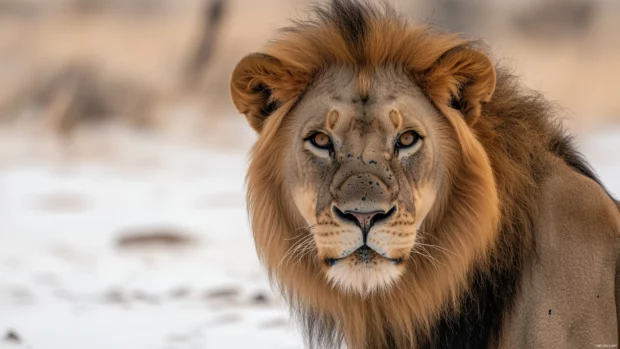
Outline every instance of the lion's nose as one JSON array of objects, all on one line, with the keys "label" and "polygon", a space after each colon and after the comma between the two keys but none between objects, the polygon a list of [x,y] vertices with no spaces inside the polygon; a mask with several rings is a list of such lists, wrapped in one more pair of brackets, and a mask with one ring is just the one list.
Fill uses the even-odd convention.
[{"label": "lion's nose", "polygon": [[351,222],[357,225],[361,229],[364,238],[364,242],[366,242],[366,238],[372,226],[377,222],[387,219],[391,216],[396,212],[396,206],[394,206],[387,212],[380,210],[368,212],[362,212],[352,211],[348,210],[343,212],[337,207],[333,205],[333,210],[336,216],[345,221]]}]

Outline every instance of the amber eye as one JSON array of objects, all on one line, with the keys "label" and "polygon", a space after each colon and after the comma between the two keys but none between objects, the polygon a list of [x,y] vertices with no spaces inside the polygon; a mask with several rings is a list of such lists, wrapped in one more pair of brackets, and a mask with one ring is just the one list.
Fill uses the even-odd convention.
[{"label": "amber eye", "polygon": [[318,132],[309,137],[310,142],[316,147],[322,149],[331,149],[331,141],[328,135],[325,134],[320,132]]},{"label": "amber eye", "polygon": [[400,135],[397,142],[396,147],[399,148],[406,148],[410,147],[414,145],[420,140],[420,136],[414,131],[409,131]]}]

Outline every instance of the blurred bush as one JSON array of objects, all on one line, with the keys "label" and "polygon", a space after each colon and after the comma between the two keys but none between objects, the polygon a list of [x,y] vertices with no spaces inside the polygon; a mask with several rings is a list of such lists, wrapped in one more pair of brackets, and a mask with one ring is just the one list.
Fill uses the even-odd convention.
[{"label": "blurred bush", "polygon": [[153,98],[152,92],[134,82],[104,76],[94,65],[70,64],[56,70],[38,75],[15,92],[13,97],[5,102],[4,109],[0,111],[6,118],[35,117],[43,117],[42,121],[48,129],[62,133],[70,132],[76,127],[83,124],[96,124],[113,118],[133,126],[152,126],[153,122],[151,118],[149,109]]},{"label": "blurred bush", "polygon": [[[6,122],[26,120],[40,122],[55,131],[70,132],[80,125],[116,120],[132,126],[153,127],[175,123],[175,116],[170,110],[193,109],[193,117],[215,121],[225,119],[220,116],[234,114],[228,95],[228,78],[235,64],[243,55],[259,49],[278,27],[286,24],[291,17],[301,17],[311,1],[262,0],[0,0],[0,113],[0,119]],[[620,30],[620,3],[600,0],[558,0],[509,2],[498,0],[394,0],[397,8],[409,13],[415,20],[430,22],[439,27],[489,42],[497,58],[513,66],[529,86],[543,91],[551,99],[566,107],[568,116],[574,117],[576,128],[620,120],[620,100],[615,97],[614,82],[620,78],[620,43],[615,36]],[[162,113],[167,122],[159,123]]]}]

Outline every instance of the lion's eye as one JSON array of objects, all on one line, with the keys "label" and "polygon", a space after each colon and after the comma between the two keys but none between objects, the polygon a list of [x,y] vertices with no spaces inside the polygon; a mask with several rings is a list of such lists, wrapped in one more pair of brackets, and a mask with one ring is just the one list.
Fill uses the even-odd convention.
[{"label": "lion's eye", "polygon": [[414,145],[419,141],[421,137],[414,131],[409,131],[400,135],[396,144],[397,149],[398,148],[406,148],[410,147]]},{"label": "lion's eye", "polygon": [[325,149],[327,150],[331,149],[331,144],[332,146],[331,140],[328,135],[318,132],[314,134],[309,138],[309,139],[312,144],[316,147],[321,149]]}]

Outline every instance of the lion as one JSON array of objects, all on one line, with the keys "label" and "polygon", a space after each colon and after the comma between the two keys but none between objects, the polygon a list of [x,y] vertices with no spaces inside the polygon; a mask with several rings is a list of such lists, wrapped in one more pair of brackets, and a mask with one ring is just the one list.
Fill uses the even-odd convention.
[{"label": "lion", "polygon": [[303,330],[307,347],[364,349],[391,348],[589,348],[618,345],[618,320],[620,297],[620,206],[607,192],[555,118],[553,109],[543,96],[523,88],[509,70],[493,62],[482,44],[408,22],[391,9],[353,0],[337,0],[316,7],[311,17],[283,29],[261,52],[248,55],[239,62],[230,78],[233,104],[258,134],[247,175],[247,203],[257,252]]}]

